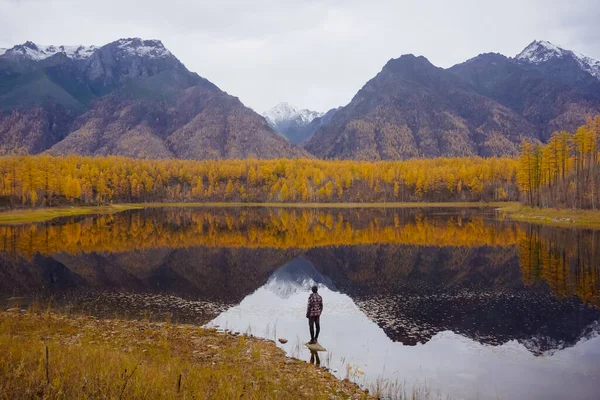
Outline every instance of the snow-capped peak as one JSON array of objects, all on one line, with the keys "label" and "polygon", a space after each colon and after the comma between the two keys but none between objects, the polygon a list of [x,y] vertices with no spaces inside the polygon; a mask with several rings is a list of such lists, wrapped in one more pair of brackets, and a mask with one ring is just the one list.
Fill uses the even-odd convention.
[{"label": "snow-capped peak", "polygon": [[[28,41],[22,44],[17,45],[9,49],[0,49],[0,56],[26,58],[36,61],[40,61],[55,55],[61,53],[70,58],[78,60],[88,58],[100,47],[94,46],[72,45],[73,46],[59,45],[42,45]],[[166,49],[160,40],[145,40],[138,38],[119,39],[109,45],[131,55],[149,58],[164,58],[173,55],[170,51]]]},{"label": "snow-capped peak", "polygon": [[72,46],[61,45],[57,46],[53,45],[41,45],[28,41],[24,43],[5,50],[0,49],[0,55],[23,57],[36,61],[40,61],[60,53],[72,59],[84,59],[90,57],[97,48],[96,46],[71,45]]},{"label": "snow-capped peak", "polygon": [[514,58],[518,60],[527,62],[538,65],[547,61],[553,58],[561,58],[564,54],[564,50],[547,41],[539,41],[535,40],[530,44]]},{"label": "snow-capped peak", "polygon": [[123,50],[132,55],[141,57],[158,58],[164,58],[173,55],[170,51],[164,47],[163,43],[159,40],[145,40],[138,38],[129,38],[125,39],[121,39],[113,43],[120,49]]},{"label": "snow-capped peak", "polygon": [[300,109],[286,102],[282,102],[269,110],[263,113],[263,117],[265,117],[270,124],[275,125],[280,124],[278,123],[294,120],[299,120],[303,124],[307,124],[316,118],[323,116],[323,113],[318,112],[306,109]]},{"label": "snow-capped peak", "polygon": [[558,59],[566,57],[571,57],[578,63],[582,70],[587,72],[600,80],[600,61],[594,59],[579,53],[559,47],[547,41],[539,41],[535,40],[515,57],[516,60],[536,65],[540,65],[553,59]]}]

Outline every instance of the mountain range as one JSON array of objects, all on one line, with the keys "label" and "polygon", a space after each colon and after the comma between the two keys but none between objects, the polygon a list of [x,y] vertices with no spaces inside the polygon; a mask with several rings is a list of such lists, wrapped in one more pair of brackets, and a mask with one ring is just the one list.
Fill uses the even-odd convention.
[{"label": "mountain range", "polygon": [[391,160],[418,157],[516,155],[522,140],[545,142],[555,130],[573,131],[590,116],[600,114],[600,61],[543,41],[534,41],[513,58],[494,53],[485,53],[446,69],[434,66],[423,56],[405,55],[388,61],[381,71],[363,86],[346,106],[321,113],[281,103],[261,116],[212,83],[186,68],[159,40],[119,39],[103,46],[65,46],[41,45],[30,42],[0,50],[0,154],[44,154],[118,155],[141,158],[174,158],[191,159],[311,157],[369,160]]},{"label": "mountain range", "polygon": [[35,154],[43,152],[53,155],[79,154],[84,155],[118,155],[142,158],[176,158],[191,159],[308,157],[304,150],[291,144],[271,129],[262,117],[242,104],[239,99],[222,91],[214,84],[187,69],[159,40],[120,39],[101,47],[69,46],[43,46],[28,42],[5,51],[0,57],[0,154]]},{"label": "mountain range", "polygon": [[411,157],[516,155],[521,140],[546,141],[554,130],[573,131],[589,117],[600,113],[600,63],[577,53],[559,48],[546,41],[534,41],[514,58],[492,53],[483,54],[447,69],[436,67],[425,58],[406,55],[390,60],[379,73],[364,86],[346,106],[339,110],[329,123],[318,130],[304,147],[317,157],[377,160],[403,159]]}]

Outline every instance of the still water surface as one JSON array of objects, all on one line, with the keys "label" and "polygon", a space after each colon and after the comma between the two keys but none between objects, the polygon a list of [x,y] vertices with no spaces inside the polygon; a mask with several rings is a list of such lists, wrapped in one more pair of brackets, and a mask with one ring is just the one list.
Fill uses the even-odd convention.
[{"label": "still water surface", "polygon": [[339,378],[350,378],[365,387],[410,392],[413,387],[426,387],[435,394],[467,399],[598,399],[600,382],[600,231],[542,227],[508,221],[490,209],[278,209],[260,208],[174,209],[131,210],[113,215],[66,218],[39,224],[0,227],[0,294],[4,308],[51,301],[58,310],[85,312],[100,316],[175,320],[249,333],[271,339],[286,338],[289,343],[277,344],[292,356],[308,360],[311,355],[303,345],[308,339],[308,326],[304,317],[309,288],[316,283],[325,302],[320,343],[329,350],[321,355],[321,365],[330,368]]}]

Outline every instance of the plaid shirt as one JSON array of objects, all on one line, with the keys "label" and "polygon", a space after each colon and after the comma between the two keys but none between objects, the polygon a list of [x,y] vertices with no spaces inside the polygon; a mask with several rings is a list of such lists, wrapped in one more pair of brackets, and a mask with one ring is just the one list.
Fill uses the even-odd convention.
[{"label": "plaid shirt", "polygon": [[321,314],[323,307],[322,298],[319,294],[315,293],[312,293],[309,297],[308,301],[306,317],[319,317]]}]

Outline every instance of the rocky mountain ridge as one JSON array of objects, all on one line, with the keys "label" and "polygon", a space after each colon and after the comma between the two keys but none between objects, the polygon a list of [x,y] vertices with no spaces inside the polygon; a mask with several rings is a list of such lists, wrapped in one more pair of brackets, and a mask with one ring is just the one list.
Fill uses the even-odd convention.
[{"label": "rocky mountain ridge", "polygon": [[522,140],[545,142],[557,130],[573,131],[589,117],[600,113],[600,61],[544,41],[533,41],[513,58],[493,53],[482,54],[449,68],[437,68],[425,58],[406,55],[390,60],[377,75],[363,86],[349,104],[323,114],[282,103],[260,116],[209,81],[190,71],[158,40],[127,38],[101,46],[42,45],[30,42],[0,50],[0,154],[47,154],[118,155],[142,158],[181,158],[190,159],[311,157],[368,160],[392,160],[419,157],[500,156],[517,154]]},{"label": "rocky mountain ridge", "polygon": [[0,153],[5,154],[35,154],[43,152],[55,155],[77,154],[86,155],[117,155],[142,158],[177,158],[192,159],[309,157],[305,151],[292,145],[271,129],[262,117],[243,105],[238,99],[222,91],[214,84],[187,69],[160,41],[130,38],[118,40],[100,47],[88,46],[42,46],[29,42],[13,47],[0,56]]},{"label": "rocky mountain ridge", "polygon": [[349,104],[339,110],[329,123],[319,128],[305,145],[306,149],[317,157],[370,160],[391,160],[417,157],[496,156],[516,156],[522,140],[545,142],[554,130],[573,131],[591,116],[600,114],[600,95],[599,62],[575,52],[563,49],[548,42],[534,41],[514,58],[492,53],[483,54],[447,69],[436,67],[425,58],[406,55],[390,60],[378,74],[363,86]]}]

